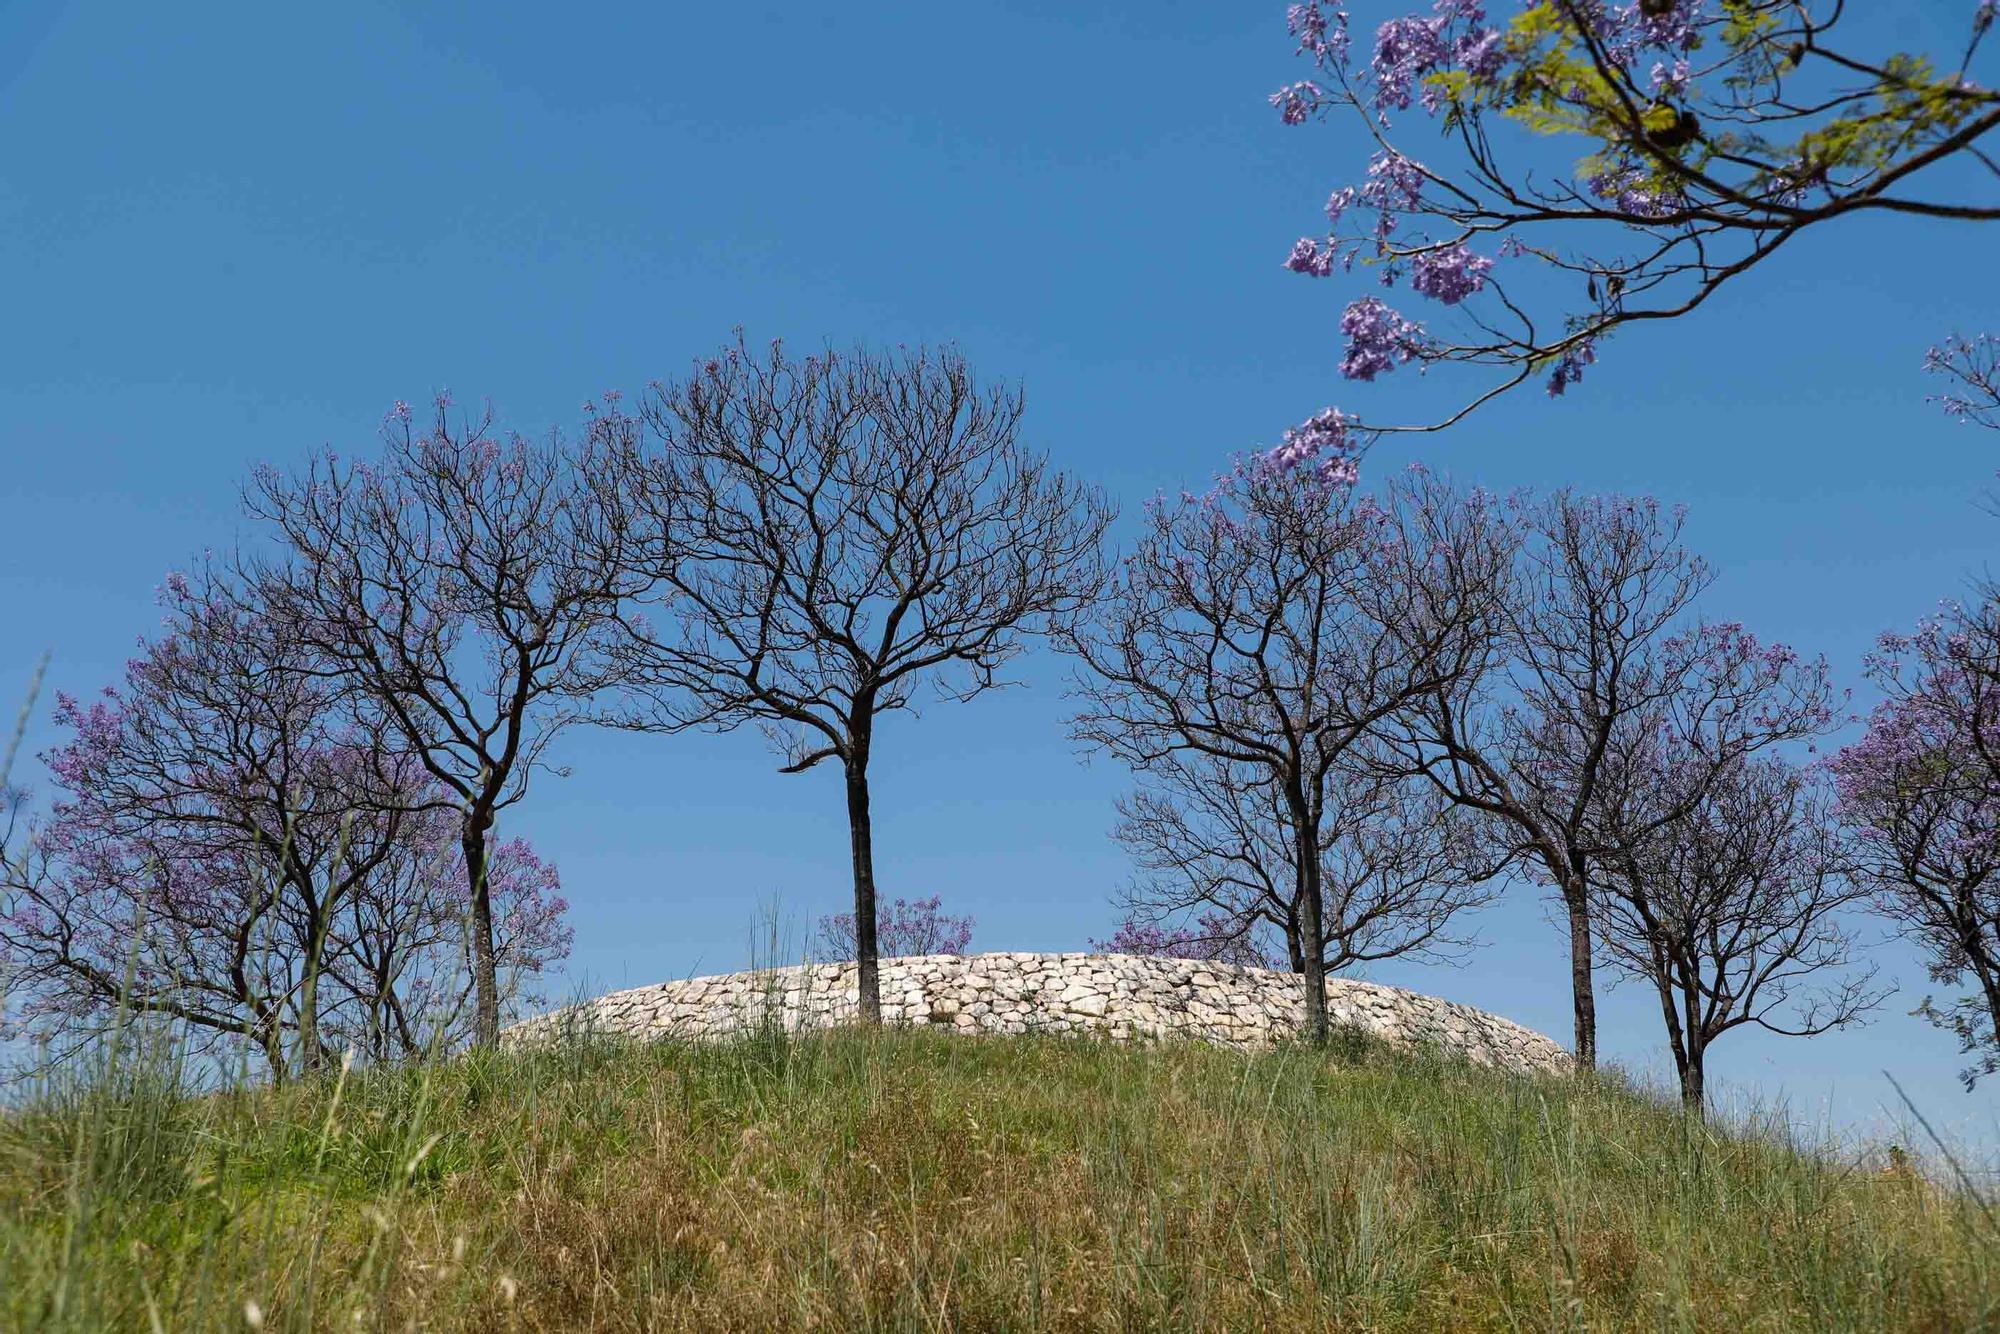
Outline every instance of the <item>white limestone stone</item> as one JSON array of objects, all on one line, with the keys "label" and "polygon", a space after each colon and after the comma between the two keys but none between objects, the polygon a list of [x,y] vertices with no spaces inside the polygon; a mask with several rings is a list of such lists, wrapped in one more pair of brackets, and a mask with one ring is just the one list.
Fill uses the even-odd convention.
[{"label": "white limestone stone", "polygon": [[[1192,1037],[1254,1049],[1297,1032],[1304,1014],[1299,979],[1291,974],[1213,963],[1128,955],[1009,953],[919,956],[881,960],[884,1020],[894,1023],[932,1023],[965,1033],[1096,1032],[1118,1037]],[[691,979],[622,991],[515,1025],[503,1036],[509,1041],[527,1041],[573,1024],[644,1036],[723,1038],[770,1018],[792,1029],[851,1022],[857,1012],[857,969],[850,963],[805,966]],[[1334,1022],[1363,1029],[1395,1044],[1434,1043],[1481,1065],[1544,1073],[1569,1070],[1570,1055],[1549,1038],[1494,1015],[1443,1000],[1376,984],[1333,978],[1327,982],[1329,1012]]]}]

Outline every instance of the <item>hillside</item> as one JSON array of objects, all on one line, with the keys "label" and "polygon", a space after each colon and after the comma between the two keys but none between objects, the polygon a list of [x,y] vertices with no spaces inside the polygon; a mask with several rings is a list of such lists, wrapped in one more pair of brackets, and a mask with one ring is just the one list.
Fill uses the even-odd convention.
[{"label": "hillside", "polygon": [[290,1088],[192,1096],[128,1073],[96,1095],[55,1090],[0,1123],[0,1315],[6,1329],[823,1329],[1970,1329],[2000,1325],[2000,1234],[1978,1204],[1918,1179],[1792,1148],[1765,1134],[1708,1132],[1616,1084],[1500,1073],[1347,1039],[1331,1054],[920,1032],[758,1036],[710,1047],[589,1040]]}]

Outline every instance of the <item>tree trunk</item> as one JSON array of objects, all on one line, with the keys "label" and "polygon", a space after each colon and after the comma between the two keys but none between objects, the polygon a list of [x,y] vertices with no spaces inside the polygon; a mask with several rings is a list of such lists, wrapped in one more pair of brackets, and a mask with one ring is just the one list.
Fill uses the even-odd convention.
[{"label": "tree trunk", "polygon": [[872,855],[872,833],[867,775],[867,752],[865,740],[854,747],[846,765],[846,789],[850,831],[854,890],[855,936],[858,977],[859,1019],[864,1024],[873,1026],[881,1023],[877,928],[878,912]]},{"label": "tree trunk", "polygon": [[491,815],[478,815],[467,819],[462,835],[462,847],[470,894],[469,932],[471,936],[475,997],[474,1046],[489,1047],[497,1044],[499,1024],[499,1001],[493,923],[488,876],[487,832],[491,822]]},{"label": "tree trunk", "polygon": [[1687,1057],[1680,1070],[1680,1080],[1683,1106],[1685,1111],[1697,1119],[1705,1118],[1705,1049],[1698,1036],[1691,1035]]},{"label": "tree trunk", "polygon": [[1594,1072],[1597,1061],[1597,1043],[1590,916],[1587,892],[1583,887],[1564,885],[1563,890],[1569,927],[1574,1017],[1574,1055],[1575,1071],[1580,1074]]},{"label": "tree trunk", "polygon": [[1996,1049],[2000,1049],[2000,961],[1987,946],[1985,936],[1977,929],[1962,931],[1962,945],[1967,961],[1978,982],[1985,1001],[1992,1027],[1992,1040]]},{"label": "tree trunk", "polygon": [[259,1021],[263,1031],[260,1036],[259,1042],[271,1073],[273,1085],[279,1087],[286,1084],[291,1073],[286,1051],[282,1020],[275,1012],[259,1015]]},{"label": "tree trunk", "polygon": [[1322,889],[1317,834],[1310,820],[1295,811],[1298,841],[1295,854],[1298,872],[1300,944],[1307,1038],[1315,1045],[1324,1045],[1329,1037],[1329,1023],[1327,1010]]},{"label": "tree trunk", "polygon": [[[1698,992],[1681,994],[1690,1011],[1685,1026],[1676,1007],[1677,992],[1672,980],[1671,966],[1660,943],[1655,939],[1652,943],[1653,981],[1662,1006],[1663,1017],[1685,1105],[1689,1098],[1691,1068],[1695,1087],[1699,1087],[1699,1053],[1691,1054],[1699,1038]],[[1699,1092],[1694,1097],[1699,1102]]]},{"label": "tree trunk", "polygon": [[318,998],[319,964],[309,951],[300,989],[299,1016],[300,1073],[308,1077],[318,1074],[324,1066],[324,1053],[319,1031]]},{"label": "tree trunk", "polygon": [[318,989],[323,967],[323,955],[326,936],[326,909],[320,905],[308,886],[299,894],[307,909],[307,947],[303,963],[299,997],[298,1040],[301,1073],[309,1078],[319,1073],[324,1067],[324,1053],[319,1026]]}]

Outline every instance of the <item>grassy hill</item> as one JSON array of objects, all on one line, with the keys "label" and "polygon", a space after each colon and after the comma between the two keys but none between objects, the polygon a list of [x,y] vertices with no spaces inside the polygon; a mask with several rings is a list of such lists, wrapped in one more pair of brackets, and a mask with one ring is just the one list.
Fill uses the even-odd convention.
[{"label": "grassy hill", "polygon": [[187,1095],[141,1062],[0,1118],[0,1323],[8,1329],[1157,1329],[1974,1329],[2000,1326],[2000,1230],[1972,1196],[1786,1144],[1775,1134],[1708,1131],[1611,1082],[1531,1081],[1350,1042],[1332,1055],[909,1033],[765,1036],[707,1049],[584,1041],[290,1088]]}]

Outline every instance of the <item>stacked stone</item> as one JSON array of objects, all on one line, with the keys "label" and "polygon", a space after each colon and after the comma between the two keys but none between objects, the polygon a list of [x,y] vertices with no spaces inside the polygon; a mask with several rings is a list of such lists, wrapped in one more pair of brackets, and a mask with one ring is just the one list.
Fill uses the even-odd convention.
[{"label": "stacked stone", "polygon": [[[1298,1032],[1304,1015],[1299,979],[1292,974],[1225,964],[1134,955],[988,953],[882,959],[880,966],[882,1017],[887,1024],[936,1025],[967,1033],[1092,1033],[1118,1038],[1193,1037],[1235,1047],[1257,1048]],[[526,1021],[508,1030],[509,1040],[530,1040],[570,1025],[639,1037],[723,1038],[773,1021],[793,1030],[851,1022],[857,1014],[857,969],[853,963],[798,966],[690,979],[612,993],[584,1005]],[[1396,988],[1334,977],[1326,983],[1331,1020],[1404,1046],[1430,1043],[1480,1065],[1543,1073],[1567,1071],[1569,1053],[1539,1033],[1477,1009]]]}]

